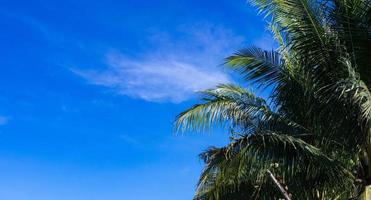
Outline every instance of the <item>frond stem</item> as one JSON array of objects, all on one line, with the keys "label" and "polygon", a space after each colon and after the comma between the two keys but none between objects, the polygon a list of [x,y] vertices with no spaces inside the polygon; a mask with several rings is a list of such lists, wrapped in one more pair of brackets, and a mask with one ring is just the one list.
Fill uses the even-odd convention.
[{"label": "frond stem", "polygon": [[287,200],[292,200],[289,193],[288,192],[276,178],[270,170],[268,168],[267,173],[269,176],[273,181],[278,188],[285,198]]}]

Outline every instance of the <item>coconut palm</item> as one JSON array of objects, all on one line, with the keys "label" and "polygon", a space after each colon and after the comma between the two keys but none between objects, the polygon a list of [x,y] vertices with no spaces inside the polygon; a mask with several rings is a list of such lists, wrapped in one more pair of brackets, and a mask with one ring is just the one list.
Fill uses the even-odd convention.
[{"label": "coconut palm", "polygon": [[203,97],[202,102],[178,115],[175,125],[177,131],[204,131],[216,126],[221,126],[230,130],[230,143],[222,148],[211,147],[200,155],[206,164],[200,178],[195,199],[275,199],[293,196],[294,199],[342,199],[357,198],[367,185],[371,185],[371,94],[369,89],[371,85],[371,0],[329,0],[325,1],[303,0],[252,0],[252,4],[270,20],[269,27],[279,46],[276,51],[269,51],[254,47],[243,49],[226,59],[226,66],[240,73],[250,85],[262,88],[271,93],[268,99],[260,98],[241,86],[226,84],[202,92]]}]

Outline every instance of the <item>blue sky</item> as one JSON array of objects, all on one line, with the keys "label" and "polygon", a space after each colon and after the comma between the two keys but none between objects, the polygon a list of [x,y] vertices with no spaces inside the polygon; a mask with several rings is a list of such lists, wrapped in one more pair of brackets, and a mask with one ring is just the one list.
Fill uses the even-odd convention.
[{"label": "blue sky", "polygon": [[172,132],[172,123],[176,114],[198,101],[195,91],[215,86],[219,83],[234,82],[236,78],[221,67],[222,59],[239,48],[253,44],[270,49],[273,44],[260,16],[242,0],[233,1],[157,0],[140,1],[132,0],[66,0],[62,1],[44,0],[27,1],[3,0],[0,4],[0,42],[0,178],[0,200],[124,200],[129,199],[144,200],[191,199],[202,165],[197,156],[201,151],[212,145],[221,146],[229,138],[223,131],[201,134],[190,133],[176,137]]}]

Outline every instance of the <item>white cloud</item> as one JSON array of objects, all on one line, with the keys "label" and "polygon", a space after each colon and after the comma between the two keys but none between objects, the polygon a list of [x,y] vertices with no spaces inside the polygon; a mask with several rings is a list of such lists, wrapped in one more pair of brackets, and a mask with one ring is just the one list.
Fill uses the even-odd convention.
[{"label": "white cloud", "polygon": [[193,93],[196,91],[212,87],[220,83],[227,82],[229,81],[227,76],[222,72],[198,68],[193,65],[175,60],[158,61],[156,60],[149,60],[138,62],[134,62],[115,54],[110,56],[109,68],[100,72],[96,71],[74,71],[78,74],[88,80],[93,84],[100,85],[112,88],[119,94],[140,98],[149,101],[164,101],[168,100],[172,102],[180,102],[188,98]]},{"label": "white cloud", "polygon": [[140,143],[138,140],[128,135],[124,134],[123,134],[119,136],[121,140],[123,140],[125,143],[133,145],[139,145]]},{"label": "white cloud", "polygon": [[116,93],[154,102],[167,101],[175,103],[181,102],[191,97],[194,92],[212,87],[218,84],[229,82],[230,79],[220,66],[224,57],[240,47],[243,39],[226,29],[208,24],[199,24],[190,26],[182,26],[178,28],[176,35],[170,35],[166,32],[157,32],[149,37],[148,45],[155,47],[149,52],[145,52],[143,56],[133,58],[117,52],[109,52],[106,56],[106,68],[102,70],[83,70],[73,69],[74,72],[84,78],[91,84],[103,86],[113,89]]},{"label": "white cloud", "polygon": [[9,119],[9,118],[4,116],[0,116],[0,126],[5,125],[8,123]]},{"label": "white cloud", "polygon": [[265,33],[260,37],[258,38],[253,40],[252,42],[254,46],[256,46],[265,50],[272,50],[277,49],[278,45],[274,39],[274,37],[269,33]]}]

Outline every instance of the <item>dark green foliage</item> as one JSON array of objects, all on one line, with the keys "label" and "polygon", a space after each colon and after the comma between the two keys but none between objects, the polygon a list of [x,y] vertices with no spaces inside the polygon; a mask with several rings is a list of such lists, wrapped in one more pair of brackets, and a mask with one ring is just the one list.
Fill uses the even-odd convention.
[{"label": "dark green foliage", "polygon": [[295,199],[347,199],[358,196],[365,186],[371,184],[371,94],[369,89],[371,85],[371,0],[340,0],[332,1],[296,0],[251,0],[252,4],[258,7],[261,13],[271,20],[269,26],[280,47],[275,51],[268,51],[255,47],[246,48],[227,58],[226,66],[240,73],[253,86],[271,89],[270,104],[243,88],[230,84],[204,91],[203,102],[187,110],[179,115],[175,124],[177,131],[192,130],[205,130],[217,124],[230,129],[230,144],[221,148],[212,147],[200,155],[206,164],[200,179],[195,199],[275,199],[282,198],[282,194],[267,176],[267,170],[271,170],[288,189]]}]

